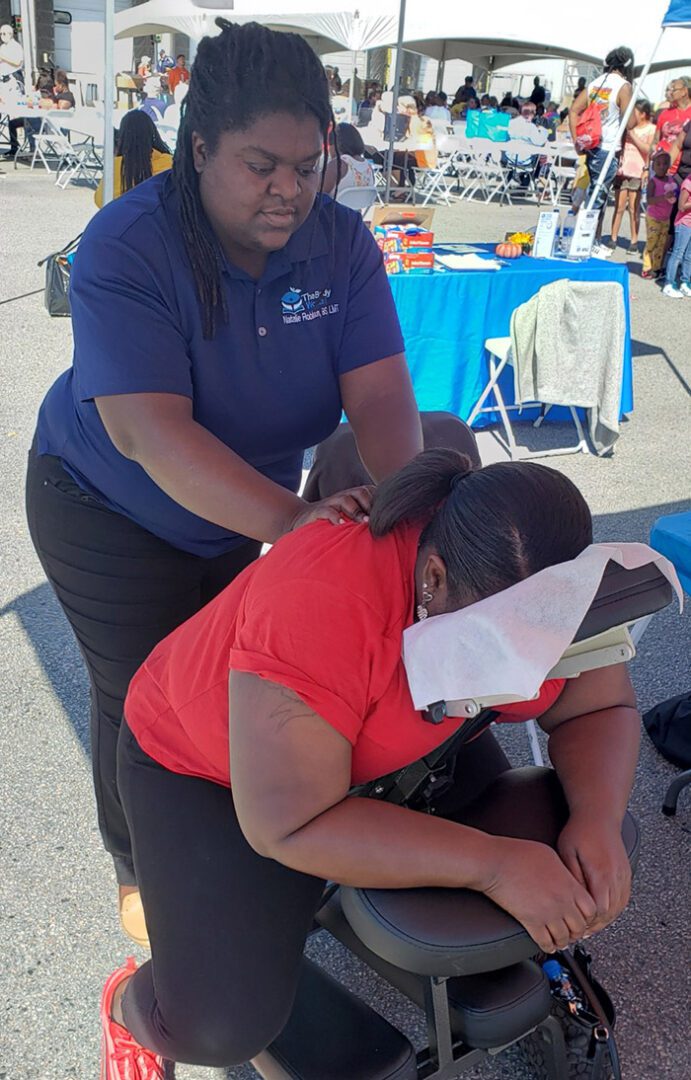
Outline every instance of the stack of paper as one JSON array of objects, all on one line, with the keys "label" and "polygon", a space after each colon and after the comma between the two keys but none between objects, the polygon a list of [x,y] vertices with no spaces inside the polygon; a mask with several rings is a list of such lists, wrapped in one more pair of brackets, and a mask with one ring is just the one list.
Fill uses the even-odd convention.
[{"label": "stack of paper", "polygon": [[435,261],[448,269],[453,270],[499,270],[502,264],[496,260],[492,258],[481,257],[475,254],[445,254],[441,255],[435,253]]}]

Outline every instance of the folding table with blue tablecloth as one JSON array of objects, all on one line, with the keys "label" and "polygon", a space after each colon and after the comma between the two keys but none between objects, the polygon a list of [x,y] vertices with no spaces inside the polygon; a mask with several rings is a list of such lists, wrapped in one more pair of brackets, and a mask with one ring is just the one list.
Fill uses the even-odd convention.
[{"label": "folding table with blue tablecloth", "polygon": [[[545,260],[524,256],[504,263],[500,270],[434,270],[395,275],[390,280],[404,336],[408,362],[418,405],[421,410],[445,410],[467,420],[487,381],[488,364],[484,346],[487,339],[508,336],[512,311],[532,296],[544,285],[565,278],[576,281],[620,283],[624,294],[626,329],[623,363],[621,415],[633,410],[633,398],[628,271],[625,265],[593,259],[581,262],[559,259]],[[513,401],[512,376],[508,373],[502,388],[506,401]],[[569,415],[565,409],[553,408],[547,419],[563,419]],[[453,244],[435,247],[436,253],[458,250]],[[478,416],[476,427],[492,421],[492,415]],[[526,418],[537,415],[537,410],[526,410]],[[483,249],[490,253],[490,245],[473,245]]]}]

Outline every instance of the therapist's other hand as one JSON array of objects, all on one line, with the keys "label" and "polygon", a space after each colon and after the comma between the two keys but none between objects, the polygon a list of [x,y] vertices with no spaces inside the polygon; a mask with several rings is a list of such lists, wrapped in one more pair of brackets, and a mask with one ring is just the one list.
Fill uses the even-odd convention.
[{"label": "therapist's other hand", "polygon": [[620,915],[629,901],[631,885],[631,867],[621,835],[621,828],[616,824],[586,816],[572,815],[560,835],[557,846],[565,866],[588,891],[594,900],[597,909],[595,917],[587,931],[588,936],[606,927]]},{"label": "therapist's other hand", "polygon": [[595,902],[583,884],[569,871],[556,852],[547,845],[534,841],[505,838],[496,838],[495,855],[490,879],[481,891],[520,922],[538,947],[546,953],[552,953],[582,938],[596,916]]},{"label": "therapist's other hand", "polygon": [[292,531],[315,520],[327,520],[335,524],[342,524],[349,520],[360,523],[367,521],[372,501],[373,486],[359,486],[335,494],[317,502],[304,504],[304,509],[299,511],[291,521],[287,531]]}]

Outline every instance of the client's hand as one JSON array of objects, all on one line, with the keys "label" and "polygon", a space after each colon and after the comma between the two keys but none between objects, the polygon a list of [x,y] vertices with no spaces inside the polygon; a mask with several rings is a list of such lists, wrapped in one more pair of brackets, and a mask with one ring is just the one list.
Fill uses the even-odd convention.
[{"label": "client's hand", "polygon": [[587,936],[600,930],[616,919],[626,906],[629,900],[631,883],[631,867],[622,839],[620,827],[615,823],[605,821],[600,817],[596,818],[577,814],[571,816],[561,833],[558,842],[558,851],[565,865],[578,881],[585,886],[595,902],[597,913],[587,932]]},{"label": "client's hand", "polygon": [[573,876],[553,849],[538,842],[497,837],[497,859],[493,869],[492,881],[482,891],[519,921],[542,951],[551,953],[581,939],[596,915],[596,906],[592,897],[582,883]]},{"label": "client's hand", "polygon": [[286,531],[292,531],[301,526],[320,519],[330,520],[333,524],[339,524],[347,520],[358,522],[366,521],[371,506],[373,487],[367,486],[360,486],[340,492],[314,503],[305,503],[304,508],[292,519]]}]

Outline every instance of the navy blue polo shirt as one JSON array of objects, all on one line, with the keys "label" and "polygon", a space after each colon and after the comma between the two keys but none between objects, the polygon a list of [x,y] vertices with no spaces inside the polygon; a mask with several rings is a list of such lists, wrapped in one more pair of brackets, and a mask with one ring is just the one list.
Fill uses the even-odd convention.
[{"label": "navy blue polo shirt", "polygon": [[339,375],[402,351],[403,344],[395,308],[379,251],[359,215],[324,198],[282,250],[270,254],[264,274],[258,281],[225,260],[222,275],[228,312],[227,324],[219,315],[215,339],[203,340],[200,307],[180,228],[176,194],[170,173],[160,173],[101,210],[85,231],[72,269],[71,300],[74,343],[73,366],[54,383],[40,408],[37,452],[58,456],[78,484],[111,507],[182,550],[209,557],[226,552],[246,539],[192,514],[166,495],[137,464],[120,455],[108,436],[93,401],[95,397],[140,392],[168,392],[192,398],[194,418],[257,470],[289,490],[298,491],[303,451],[329,436],[342,416]]}]

